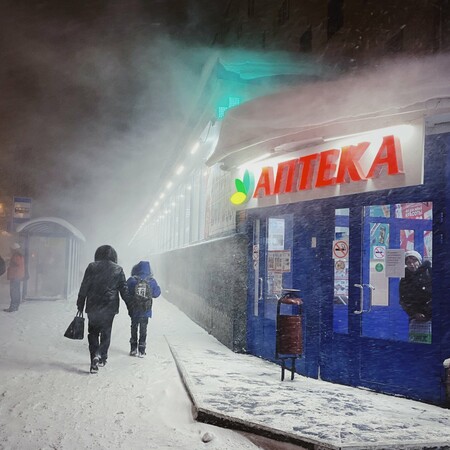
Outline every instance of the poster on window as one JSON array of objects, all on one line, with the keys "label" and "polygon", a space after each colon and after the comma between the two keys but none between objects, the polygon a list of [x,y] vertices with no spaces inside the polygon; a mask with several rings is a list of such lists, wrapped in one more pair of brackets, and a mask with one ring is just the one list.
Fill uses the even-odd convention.
[{"label": "poster on window", "polygon": [[268,270],[274,272],[291,272],[291,254],[290,250],[284,250],[282,251],[269,251],[267,256],[268,260]]},{"label": "poster on window", "polygon": [[432,202],[424,202],[420,203],[413,203],[395,204],[395,217],[398,218],[410,219],[425,220],[432,220]]},{"label": "poster on window", "polygon": [[268,218],[268,250],[271,251],[280,250],[284,250],[285,225],[285,220],[276,218]]},{"label": "poster on window", "polygon": [[268,272],[267,283],[268,281],[268,295],[271,296],[281,296],[282,294],[282,273],[276,272]]}]

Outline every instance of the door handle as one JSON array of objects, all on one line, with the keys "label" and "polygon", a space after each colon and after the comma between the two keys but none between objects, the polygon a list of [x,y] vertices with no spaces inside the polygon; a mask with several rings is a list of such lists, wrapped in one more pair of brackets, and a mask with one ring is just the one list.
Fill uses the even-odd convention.
[{"label": "door handle", "polygon": [[368,284],[363,285],[367,287],[370,289],[369,304],[369,309],[366,311],[362,311],[365,312],[370,312],[372,307],[372,302],[373,292],[375,289],[374,285]]},{"label": "door handle", "polygon": [[[368,312],[370,312],[372,307],[372,302],[373,292],[375,289],[374,285],[368,284],[354,284],[354,286],[359,288],[360,290],[360,309],[355,311],[354,310],[354,314],[360,314]],[[369,308],[366,310],[363,309],[364,293],[364,287],[368,287],[370,289],[369,304]]]},{"label": "door handle", "polygon": [[354,314],[361,314],[364,312],[363,309],[363,294],[364,286],[361,284],[354,284],[354,287],[356,287],[360,289],[360,309],[354,311]]},{"label": "door handle", "polygon": [[262,300],[263,298],[262,288],[263,284],[263,279],[261,276],[259,279],[258,287],[259,293],[258,300]]}]

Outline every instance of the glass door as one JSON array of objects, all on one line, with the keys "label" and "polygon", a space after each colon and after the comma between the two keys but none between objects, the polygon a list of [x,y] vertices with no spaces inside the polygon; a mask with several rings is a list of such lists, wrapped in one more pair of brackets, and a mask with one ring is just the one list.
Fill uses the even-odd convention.
[{"label": "glass door", "polygon": [[325,350],[329,362],[322,360],[324,378],[352,385],[366,386],[383,392],[402,393],[409,396],[436,398],[440,391],[439,366],[439,346],[433,340],[433,299],[432,284],[433,248],[433,204],[429,202],[405,203],[387,204],[335,209],[335,227],[333,243],[333,285],[332,338],[328,337],[325,329],[322,342],[330,344]]},{"label": "glass door", "polygon": [[363,232],[362,271],[363,289],[361,289],[363,302],[360,302],[360,310],[355,312],[361,314],[362,322],[361,332],[362,336],[431,345],[432,338],[432,202],[426,202],[364,207]]},{"label": "glass door", "polygon": [[433,206],[431,202],[405,203],[376,206],[365,206],[362,211],[361,281],[358,286],[360,299],[353,314],[360,317],[359,332],[362,339],[360,347],[360,380],[380,385],[418,388],[423,384],[436,385],[432,372],[420,360],[425,361],[432,351],[432,228]]},{"label": "glass door", "polygon": [[253,222],[252,265],[250,272],[252,276],[252,288],[251,301],[248,310],[249,317],[248,328],[248,343],[251,353],[273,360],[275,355],[275,334],[277,302],[283,288],[292,288],[293,217],[290,213],[262,218],[255,218]]}]

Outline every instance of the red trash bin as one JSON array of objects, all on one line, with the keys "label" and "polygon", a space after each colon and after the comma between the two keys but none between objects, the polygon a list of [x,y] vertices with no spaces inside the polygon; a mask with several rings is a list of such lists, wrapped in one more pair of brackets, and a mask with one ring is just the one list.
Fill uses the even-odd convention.
[{"label": "red trash bin", "polygon": [[276,328],[276,359],[281,359],[282,368],[281,377],[281,381],[283,381],[286,368],[286,360],[291,359],[291,368],[287,370],[291,370],[291,380],[294,380],[295,366],[295,360],[303,354],[303,349],[301,311],[298,307],[298,314],[292,315],[281,314],[281,304],[302,306],[303,302],[298,296],[299,290],[293,289],[283,289],[284,293],[278,301],[277,305]]}]

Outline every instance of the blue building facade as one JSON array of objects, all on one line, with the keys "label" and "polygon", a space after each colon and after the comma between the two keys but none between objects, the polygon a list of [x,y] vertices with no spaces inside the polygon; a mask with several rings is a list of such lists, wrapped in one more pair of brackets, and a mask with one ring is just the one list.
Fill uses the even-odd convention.
[{"label": "blue building facade", "polygon": [[[434,115],[423,111],[414,119],[392,119],[393,127],[372,129],[336,138],[322,139],[320,144],[291,146],[284,154],[266,157],[261,161],[241,165],[235,172],[237,179],[251,188],[240,206],[240,228],[248,236],[247,352],[276,362],[276,337],[277,303],[284,289],[298,289],[302,301],[302,325],[303,355],[296,363],[296,371],[306,376],[406,397],[441,405],[448,405],[448,370],[445,366],[450,356],[450,313],[448,263],[448,232],[450,133],[448,115]],[[400,303],[400,282],[405,276],[405,254],[409,251],[418,252],[431,277],[429,306],[432,311],[431,320],[417,320],[408,316]],[[287,314],[296,314],[295,306],[285,306]],[[238,180],[235,191],[244,190]],[[376,157],[369,156],[373,146]]]},{"label": "blue building facade", "polygon": [[[443,362],[450,356],[450,308],[446,293],[449,289],[447,272],[448,246],[446,239],[448,224],[446,212],[449,200],[448,180],[450,133],[426,137],[425,143],[425,177],[423,185],[304,202],[255,209],[248,212],[247,227],[249,238],[257,250],[258,265],[249,254],[248,278],[249,282],[247,344],[250,353],[275,361],[276,306],[282,287],[299,289],[303,304],[303,327],[304,355],[297,362],[297,371],[307,376],[355,386],[362,386],[383,392],[402,395],[439,404],[446,403],[446,376]],[[397,262],[408,249],[415,249],[432,264],[432,323],[418,324],[416,333],[410,329],[409,319],[399,302],[399,284],[402,273],[395,273]]]}]

